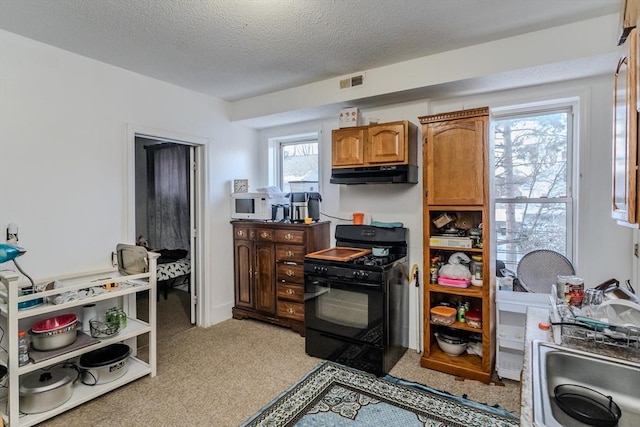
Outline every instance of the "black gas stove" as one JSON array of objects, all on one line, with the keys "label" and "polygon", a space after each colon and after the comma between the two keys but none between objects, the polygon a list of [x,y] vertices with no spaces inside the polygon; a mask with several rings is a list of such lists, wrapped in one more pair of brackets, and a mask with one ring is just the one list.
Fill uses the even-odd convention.
[{"label": "black gas stove", "polygon": [[337,256],[326,259],[310,256],[304,258],[305,286],[305,321],[306,351],[310,355],[334,361],[381,376],[387,374],[391,368],[404,353],[408,345],[408,293],[407,228],[387,228],[359,225],[337,225],[336,230],[336,247],[327,251],[338,254],[341,248],[349,248],[355,253],[366,252],[375,247],[384,247],[388,254],[383,256],[376,256],[370,253],[359,256],[341,258]]}]

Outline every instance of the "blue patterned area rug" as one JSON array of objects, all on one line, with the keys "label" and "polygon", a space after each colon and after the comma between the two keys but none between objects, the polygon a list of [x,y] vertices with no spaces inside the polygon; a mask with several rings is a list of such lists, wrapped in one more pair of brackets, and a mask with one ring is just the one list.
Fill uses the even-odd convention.
[{"label": "blue patterned area rug", "polygon": [[317,427],[321,426],[368,427],[376,426],[395,427],[427,426],[448,427],[468,427],[472,426],[511,427],[519,426],[519,417],[505,410],[488,406],[430,388],[424,385],[405,381],[388,375],[382,378],[328,361],[323,361],[300,381],[279,396],[240,427],[279,426]]}]

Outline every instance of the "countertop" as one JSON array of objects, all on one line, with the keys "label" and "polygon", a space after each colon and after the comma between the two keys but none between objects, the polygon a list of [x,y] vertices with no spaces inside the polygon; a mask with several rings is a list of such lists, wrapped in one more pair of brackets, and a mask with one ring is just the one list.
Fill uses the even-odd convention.
[{"label": "countertop", "polygon": [[[531,367],[532,340],[538,340],[554,343],[554,332],[551,330],[543,330],[539,328],[539,322],[549,323],[549,308],[528,307],[525,329],[525,351],[524,355],[521,385],[521,408],[520,425],[523,427],[533,426],[533,405]],[[640,363],[640,350],[636,349],[626,349],[592,342],[570,339],[560,345],[585,351],[622,359],[629,360]]]}]

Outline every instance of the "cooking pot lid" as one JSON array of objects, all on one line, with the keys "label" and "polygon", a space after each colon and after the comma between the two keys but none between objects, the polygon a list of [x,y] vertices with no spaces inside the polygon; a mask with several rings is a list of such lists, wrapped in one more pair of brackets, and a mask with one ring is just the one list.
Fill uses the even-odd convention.
[{"label": "cooking pot lid", "polygon": [[597,426],[616,426],[622,414],[620,408],[613,400],[611,396],[607,396],[593,389],[579,385],[569,384],[560,384],[554,388],[554,394],[559,407],[571,417],[588,425]]},{"label": "cooking pot lid", "polygon": [[53,368],[46,371],[40,370],[27,374],[21,376],[19,391],[20,395],[25,395],[45,392],[51,390],[61,387],[77,379],[79,373],[75,370],[70,368]]}]

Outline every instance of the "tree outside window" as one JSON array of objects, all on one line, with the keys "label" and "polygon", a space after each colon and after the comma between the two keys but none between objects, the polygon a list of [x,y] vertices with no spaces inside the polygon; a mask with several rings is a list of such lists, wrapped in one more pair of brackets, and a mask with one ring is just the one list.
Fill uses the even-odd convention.
[{"label": "tree outside window", "polygon": [[495,215],[497,259],[505,262],[507,268],[516,271],[519,260],[527,253],[536,249],[548,249],[556,251],[571,259],[571,217],[572,209],[571,188],[571,144],[572,136],[571,109],[565,108],[551,111],[535,112],[513,116],[504,116],[495,121],[495,156],[494,160],[495,168],[494,186],[496,198]]}]

